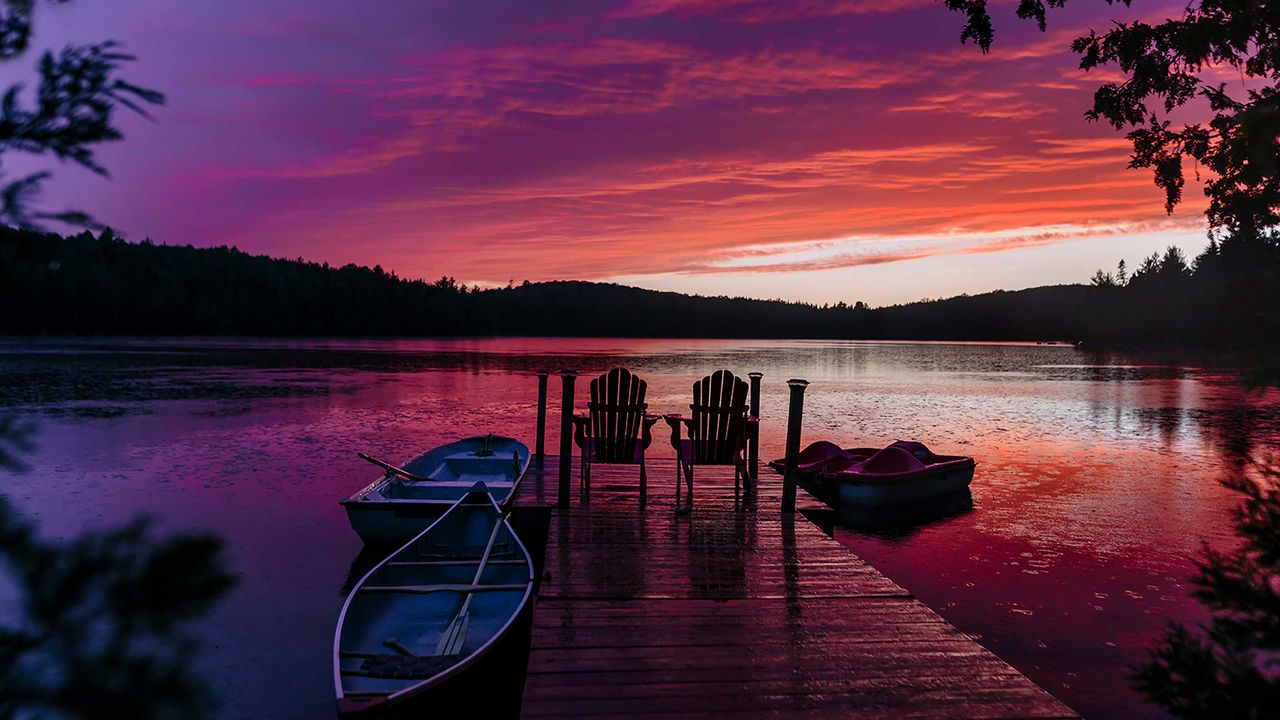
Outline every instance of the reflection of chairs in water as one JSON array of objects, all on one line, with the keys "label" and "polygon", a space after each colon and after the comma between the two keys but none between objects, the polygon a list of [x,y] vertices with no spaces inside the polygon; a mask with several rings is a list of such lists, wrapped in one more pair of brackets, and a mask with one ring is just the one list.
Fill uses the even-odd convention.
[{"label": "reflection of chairs in water", "polygon": [[649,543],[649,532],[644,511],[640,509],[638,517],[626,511],[616,515],[609,515],[607,521],[597,518],[591,522],[590,542],[606,542],[610,549],[598,559],[604,561],[584,563],[572,571],[594,590],[607,590],[612,597],[623,598],[644,597],[649,583],[655,580],[654,568],[660,566],[660,560],[655,559],[654,551],[661,549]]},{"label": "reflection of chairs in water", "polygon": [[693,516],[687,524],[680,522],[675,532],[687,532],[686,542],[691,595],[696,598],[713,599],[741,598],[747,596],[747,564],[750,556],[755,554],[757,516],[753,513],[714,511]]},{"label": "reflection of chairs in water", "polygon": [[[671,442],[677,454],[677,508],[679,512],[680,476],[682,472],[688,489],[687,509],[691,509],[693,496],[693,469],[695,465],[733,465],[735,495],[741,483],[748,492],[750,488],[746,456],[747,442],[758,430],[758,420],[748,414],[748,383],[726,370],[720,370],[694,383],[690,418],[684,418],[677,414],[664,417],[672,431]],[[682,424],[687,429],[688,439],[681,439]]]},{"label": "reflection of chairs in water", "polygon": [[639,464],[641,492],[645,491],[647,482],[644,453],[652,440],[651,430],[659,417],[647,413],[646,393],[648,384],[624,368],[615,368],[591,381],[588,410],[574,417],[574,440],[581,450],[580,484],[588,490],[590,486],[590,472],[592,463],[609,464]]}]

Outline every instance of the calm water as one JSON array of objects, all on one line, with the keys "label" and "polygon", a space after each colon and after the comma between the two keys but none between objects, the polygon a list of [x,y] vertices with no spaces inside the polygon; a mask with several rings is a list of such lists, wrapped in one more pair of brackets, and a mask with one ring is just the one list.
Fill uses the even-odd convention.
[{"label": "calm water", "polygon": [[[787,377],[809,379],[804,442],[827,438],[845,445],[878,445],[900,438],[920,439],[939,452],[971,454],[979,460],[971,510],[905,530],[875,533],[837,527],[835,537],[1039,683],[1091,718],[1159,715],[1128,690],[1125,675],[1166,621],[1202,618],[1185,582],[1202,542],[1229,546],[1232,495],[1217,483],[1280,439],[1280,395],[1246,393],[1231,374],[1186,364],[1048,346],[742,341],[547,339],[416,341],[100,340],[9,340],[0,341],[0,404],[38,422],[37,447],[23,475],[0,475],[4,490],[53,537],[114,524],[141,512],[154,515],[165,530],[210,529],[224,536],[240,585],[207,622],[201,665],[221,699],[223,718],[313,718],[331,715],[330,647],[343,584],[361,547],[337,502],[377,474],[354,456],[357,449],[398,460],[457,436],[494,431],[533,441],[537,368],[575,367],[587,374],[622,364],[648,377],[652,411],[680,411],[694,379],[720,367],[764,373],[762,455],[773,458],[783,446]],[[556,425],[559,390],[553,377],[551,425]],[[551,426],[547,447],[559,447]]]}]

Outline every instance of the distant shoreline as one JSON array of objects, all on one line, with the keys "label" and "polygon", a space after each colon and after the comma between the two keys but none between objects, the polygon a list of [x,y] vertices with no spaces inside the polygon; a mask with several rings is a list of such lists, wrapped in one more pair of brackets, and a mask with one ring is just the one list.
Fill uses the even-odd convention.
[{"label": "distant shoreline", "polygon": [[1236,283],[1227,301],[1218,298],[1214,262],[1268,267],[1260,261],[1208,254],[1197,260],[1196,276],[1176,256],[1161,262],[1151,257],[1122,284],[1105,273],[1091,285],[1071,284],[977,294],[875,308],[856,300],[855,287],[848,302],[824,305],[740,297],[710,297],[583,281],[528,282],[492,290],[467,287],[446,276],[434,282],[403,279],[378,267],[342,266],[250,255],[233,248],[206,248],[126,242],[109,232],[68,236],[0,228],[0,308],[0,336],[397,338],[524,337],[821,340],[967,342],[1013,342],[1101,351],[1197,351],[1266,345],[1267,333],[1239,331],[1239,327],[1267,327],[1254,318],[1266,304],[1253,301],[1225,310],[1220,305],[1237,296],[1250,299],[1249,284]]},{"label": "distant shoreline", "polygon": [[225,341],[374,341],[385,342],[408,341],[461,341],[542,340],[632,340],[728,342],[737,341],[748,342],[767,341],[803,343],[807,342],[822,343],[830,342],[877,344],[968,345],[1002,345],[1024,347],[1051,347],[1080,349],[1080,344],[1064,341],[898,338],[774,337],[755,336],[719,337],[613,335],[326,335],[285,335],[145,334],[59,333],[29,334],[0,333],[0,340],[8,341],[65,339],[69,340],[136,341],[160,340]]}]

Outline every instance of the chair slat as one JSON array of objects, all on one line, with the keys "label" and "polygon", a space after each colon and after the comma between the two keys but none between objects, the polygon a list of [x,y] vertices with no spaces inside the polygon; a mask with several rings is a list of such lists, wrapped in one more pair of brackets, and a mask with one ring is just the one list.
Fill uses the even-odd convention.
[{"label": "chair slat", "polygon": [[694,384],[694,401],[690,406],[692,412],[691,427],[692,454],[694,463],[717,464],[732,464],[740,454],[745,451],[748,384],[727,370],[719,370]]},{"label": "chair slat", "polygon": [[604,385],[607,381],[607,375],[603,375],[591,381],[591,404],[589,408],[590,429],[592,438],[600,438],[604,436],[603,420],[606,415],[602,412],[592,410],[591,405],[601,406],[607,403],[605,396],[606,389]]},{"label": "chair slat", "polygon": [[593,444],[593,458],[594,462],[617,463],[633,463],[637,457],[643,420],[647,410],[645,399],[647,384],[624,368],[615,368],[591,381],[591,400],[588,405],[590,433]]}]

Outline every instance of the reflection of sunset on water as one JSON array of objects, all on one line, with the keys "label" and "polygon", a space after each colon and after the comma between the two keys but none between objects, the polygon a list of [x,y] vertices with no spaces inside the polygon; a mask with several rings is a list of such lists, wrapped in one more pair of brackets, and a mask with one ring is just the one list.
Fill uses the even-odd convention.
[{"label": "reflection of sunset on water", "polygon": [[[873,447],[901,438],[919,439],[938,452],[973,455],[978,461],[971,504],[940,521],[896,531],[835,530],[841,542],[1086,716],[1097,716],[1099,697],[1117,714],[1140,707],[1123,674],[1167,619],[1200,619],[1202,610],[1186,593],[1192,562],[1202,543],[1232,543],[1227,513],[1237,499],[1217,483],[1280,436],[1280,404],[1276,394],[1244,391],[1229,372],[1199,366],[1191,359],[1085,353],[1069,347],[1005,344],[515,338],[387,341],[357,340],[48,340],[0,344],[0,369],[11,381],[0,389],[0,402],[32,410],[39,422],[38,452],[11,497],[61,534],[120,522],[138,510],[156,514],[165,526],[212,528],[225,536],[242,584],[209,624],[218,646],[206,660],[220,675],[237,678],[238,689],[224,688],[234,709],[269,701],[284,683],[326,711],[324,651],[348,565],[361,548],[337,502],[377,474],[354,456],[357,449],[399,461],[458,436],[498,432],[533,441],[537,370],[573,367],[585,376],[622,364],[646,378],[652,412],[686,412],[692,381],[719,367],[764,373],[761,456],[768,460],[782,453],[787,396],[785,378],[808,378],[804,439]],[[243,675],[245,646],[296,669],[267,687]],[[695,524],[689,532],[753,544],[740,528]],[[553,374],[547,447],[556,448],[559,383]],[[740,577],[690,577],[706,584],[754,582],[747,566]],[[659,433],[649,455],[665,459],[670,451]],[[651,487],[675,482],[667,474],[650,473]],[[712,558],[689,556],[694,571]],[[763,469],[761,483],[780,482]]]}]

